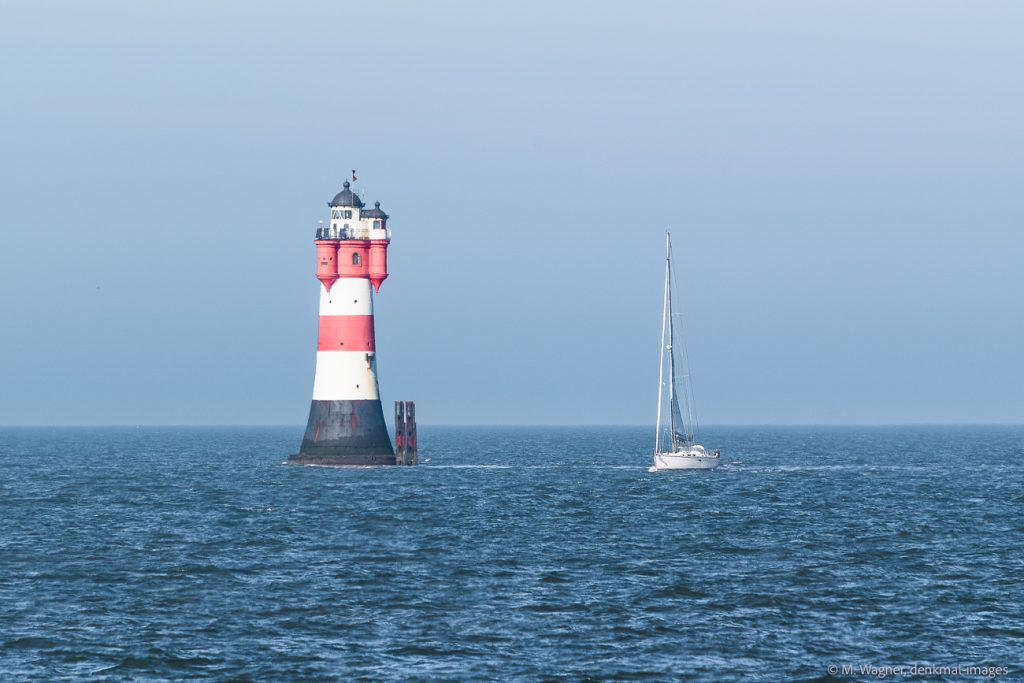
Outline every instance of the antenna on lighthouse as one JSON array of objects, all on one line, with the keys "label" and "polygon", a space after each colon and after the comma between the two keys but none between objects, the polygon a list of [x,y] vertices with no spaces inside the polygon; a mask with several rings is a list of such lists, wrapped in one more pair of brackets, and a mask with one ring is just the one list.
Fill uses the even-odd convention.
[{"label": "antenna on lighthouse", "polygon": [[[362,203],[364,200],[364,191],[362,188],[354,189],[354,192],[359,198]],[[352,169],[352,181],[354,184],[357,180],[357,173],[356,169]]]}]

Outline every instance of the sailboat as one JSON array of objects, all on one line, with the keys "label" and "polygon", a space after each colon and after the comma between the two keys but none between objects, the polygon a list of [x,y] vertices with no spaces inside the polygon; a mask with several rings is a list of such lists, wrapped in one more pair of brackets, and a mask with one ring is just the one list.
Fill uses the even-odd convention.
[{"label": "sailboat", "polygon": [[697,423],[686,353],[682,340],[676,333],[675,317],[673,313],[673,287],[672,250],[670,233],[666,232],[666,245],[664,301],[660,359],[658,407],[653,467],[649,471],[688,469],[712,469],[720,463],[720,452],[717,448],[710,452],[696,440]]}]

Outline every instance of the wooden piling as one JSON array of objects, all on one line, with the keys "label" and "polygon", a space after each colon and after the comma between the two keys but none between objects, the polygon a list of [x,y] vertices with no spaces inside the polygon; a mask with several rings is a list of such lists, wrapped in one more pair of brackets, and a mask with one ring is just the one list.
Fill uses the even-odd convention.
[{"label": "wooden piling", "polygon": [[418,461],[418,455],[417,432],[415,414],[415,404],[411,401],[395,401],[395,456],[397,465],[416,465]]}]

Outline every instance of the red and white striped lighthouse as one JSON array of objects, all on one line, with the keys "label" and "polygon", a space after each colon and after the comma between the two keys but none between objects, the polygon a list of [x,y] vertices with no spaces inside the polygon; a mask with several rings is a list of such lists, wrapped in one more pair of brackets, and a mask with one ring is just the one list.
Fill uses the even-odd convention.
[{"label": "red and white striped lighthouse", "polygon": [[331,217],[329,225],[318,229],[316,235],[316,276],[320,283],[319,329],[313,395],[307,426],[299,453],[288,458],[290,463],[330,465],[395,465],[396,459],[384,418],[377,382],[373,298],[388,275],[386,256],[391,234],[387,224],[388,217],[377,202],[373,209],[366,209],[347,181],[330,203]]}]

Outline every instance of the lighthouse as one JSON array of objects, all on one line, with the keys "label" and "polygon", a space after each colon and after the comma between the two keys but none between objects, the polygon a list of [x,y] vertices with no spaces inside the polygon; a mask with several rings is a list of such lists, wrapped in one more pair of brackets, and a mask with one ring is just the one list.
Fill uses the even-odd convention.
[{"label": "lighthouse", "polygon": [[346,180],[342,189],[329,203],[330,223],[317,229],[315,239],[316,277],[319,282],[319,327],[312,400],[307,425],[299,453],[289,457],[289,463],[327,465],[396,465],[396,458],[385,421],[378,388],[374,325],[374,296],[387,276],[387,252],[392,232],[387,226],[388,216],[377,203],[368,210]]}]

